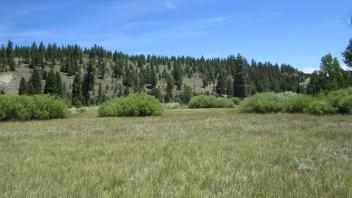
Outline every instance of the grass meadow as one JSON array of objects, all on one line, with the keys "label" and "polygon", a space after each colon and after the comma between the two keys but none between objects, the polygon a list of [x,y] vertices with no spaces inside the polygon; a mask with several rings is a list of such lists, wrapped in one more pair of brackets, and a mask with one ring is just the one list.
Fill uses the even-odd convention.
[{"label": "grass meadow", "polygon": [[317,116],[298,114],[250,114],[240,113],[235,109],[184,109],[166,110],[162,116],[139,118],[105,118],[97,117],[97,109],[91,109],[87,111],[73,114],[68,119],[23,122],[15,121],[0,123],[0,197],[320,197],[352,197],[352,116],[340,115]]}]

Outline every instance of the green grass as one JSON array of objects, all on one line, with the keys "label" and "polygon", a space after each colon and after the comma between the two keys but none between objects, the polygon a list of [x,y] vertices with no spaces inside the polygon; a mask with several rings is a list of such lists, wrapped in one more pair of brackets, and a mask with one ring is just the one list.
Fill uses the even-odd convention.
[{"label": "green grass", "polygon": [[95,109],[89,109],[82,113],[74,113],[69,119],[44,121],[10,122],[0,123],[0,197],[352,197],[352,116],[331,115],[327,116],[317,116],[298,114],[270,114],[262,115],[237,113],[237,109],[209,109],[190,110],[186,109],[168,110],[160,117],[133,118],[99,118]]}]

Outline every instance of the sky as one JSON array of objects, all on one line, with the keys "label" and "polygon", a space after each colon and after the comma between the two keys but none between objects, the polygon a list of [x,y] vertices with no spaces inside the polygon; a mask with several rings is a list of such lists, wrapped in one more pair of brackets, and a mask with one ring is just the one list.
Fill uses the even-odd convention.
[{"label": "sky", "polygon": [[239,53],[249,60],[268,61],[275,63],[287,63],[307,73],[319,68],[321,57],[328,53],[338,58],[343,66],[342,52],[347,46],[348,42],[352,37],[352,29],[344,25],[345,19],[352,14],[352,4],[350,0],[217,0],[51,0],[0,0],[0,43],[5,45],[9,39],[18,45],[29,45],[33,42],[56,43],[60,45],[77,44],[87,48],[97,44],[111,50],[116,50],[131,54],[151,54],[171,56],[218,57],[225,57]]}]

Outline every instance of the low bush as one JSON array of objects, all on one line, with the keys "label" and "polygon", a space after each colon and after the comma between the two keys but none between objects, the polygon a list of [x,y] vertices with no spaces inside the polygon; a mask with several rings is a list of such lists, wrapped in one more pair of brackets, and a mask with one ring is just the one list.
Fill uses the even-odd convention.
[{"label": "low bush", "polygon": [[326,98],[334,108],[336,108],[339,113],[351,113],[352,111],[351,105],[352,101],[352,87],[349,87],[349,88],[333,91],[328,94]]},{"label": "low bush", "polygon": [[285,109],[286,109],[286,112],[293,113],[304,113],[308,107],[311,103],[317,100],[317,99],[311,96],[305,95],[298,95],[288,98]]},{"label": "low bush", "polygon": [[149,95],[145,93],[135,93],[137,94],[132,94],[126,97],[115,98],[104,103],[100,106],[98,111],[99,115],[104,117],[119,116],[127,116],[131,117],[136,116],[148,116],[161,115],[163,111],[163,108],[159,100],[154,97]]},{"label": "low bush", "polygon": [[191,98],[191,100],[189,104],[189,108],[232,108],[234,105],[233,101],[231,99],[223,98],[218,98],[214,96],[202,95],[198,95],[200,96],[195,96]]},{"label": "low bush", "polygon": [[264,113],[271,113],[282,112],[285,110],[285,106],[287,101],[289,97],[286,96],[273,93],[259,93],[261,94],[257,94],[245,99],[245,100],[241,102],[240,109],[241,112],[246,112],[251,113],[249,112]]},{"label": "low bush", "polygon": [[34,119],[43,120],[59,118],[65,118],[68,114],[68,108],[66,104],[60,99],[56,97],[48,95],[39,95],[35,96],[0,96],[0,121],[13,120],[36,120]]},{"label": "low bush", "polygon": [[336,112],[336,110],[328,101],[320,100],[314,100],[313,102],[309,104],[307,108],[305,108],[305,113],[315,114],[316,115],[331,114]]},{"label": "low bush", "polygon": [[346,96],[341,99],[340,100],[337,106],[339,112],[341,113],[352,114],[352,95],[348,95],[350,96]]},{"label": "low bush", "polygon": [[237,97],[233,97],[235,98],[231,98],[232,102],[236,105],[239,105],[241,103],[241,99]]}]

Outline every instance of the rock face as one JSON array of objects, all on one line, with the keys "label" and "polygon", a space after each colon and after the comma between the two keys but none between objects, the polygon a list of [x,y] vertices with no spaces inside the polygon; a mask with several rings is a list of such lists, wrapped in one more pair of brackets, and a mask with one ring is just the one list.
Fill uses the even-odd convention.
[{"label": "rock face", "polygon": [[6,84],[10,83],[13,77],[13,73],[3,73],[1,74],[0,75],[0,84]]}]

